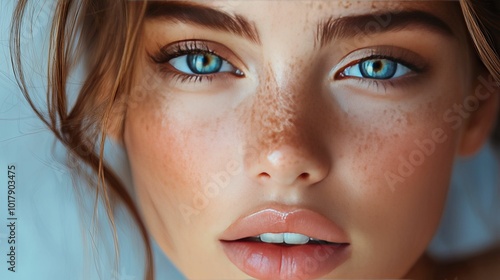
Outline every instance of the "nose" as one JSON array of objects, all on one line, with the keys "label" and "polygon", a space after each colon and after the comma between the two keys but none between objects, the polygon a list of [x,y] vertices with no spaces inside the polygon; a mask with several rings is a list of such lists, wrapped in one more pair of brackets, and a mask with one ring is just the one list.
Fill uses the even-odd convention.
[{"label": "nose", "polygon": [[[327,142],[329,137],[324,120],[325,116],[329,116],[329,110],[324,101],[324,95],[320,94],[323,86],[308,75],[309,71],[306,66],[299,63],[294,67],[285,59],[276,59],[265,73],[263,82],[257,90],[250,107],[245,128],[245,141],[251,148],[244,153],[245,168],[248,175],[261,185],[288,186],[310,186],[322,181],[330,171],[330,155]],[[305,71],[287,71],[280,69],[301,69]],[[281,67],[275,66],[280,64],[284,60],[285,65]]]},{"label": "nose", "polygon": [[327,176],[329,169],[328,157],[313,147],[307,147],[303,145],[299,146],[292,146],[284,144],[267,152],[262,151],[257,153],[257,158],[250,165],[250,175],[262,185],[287,186],[310,186],[321,181]]}]

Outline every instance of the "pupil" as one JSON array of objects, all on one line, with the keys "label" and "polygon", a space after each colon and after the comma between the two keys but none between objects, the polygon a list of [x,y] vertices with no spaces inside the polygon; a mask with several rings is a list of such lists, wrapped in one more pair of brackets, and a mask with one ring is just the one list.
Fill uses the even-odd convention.
[{"label": "pupil", "polygon": [[211,61],[210,57],[207,55],[205,55],[201,58],[203,67],[205,67],[209,65]]},{"label": "pupil", "polygon": [[373,64],[373,68],[374,72],[379,72],[381,71],[383,67],[383,63],[379,60],[377,62],[376,60]]}]

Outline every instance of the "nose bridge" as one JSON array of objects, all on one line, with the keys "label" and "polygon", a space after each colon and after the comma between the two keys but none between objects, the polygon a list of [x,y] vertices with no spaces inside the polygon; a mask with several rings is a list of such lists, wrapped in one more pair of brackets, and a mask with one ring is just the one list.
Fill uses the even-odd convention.
[{"label": "nose bridge", "polygon": [[293,77],[294,73],[288,71],[280,75],[288,78],[277,79],[275,73],[270,66],[266,71],[266,81],[260,85],[258,93],[254,100],[251,119],[252,127],[251,132],[257,145],[270,151],[284,145],[293,146],[300,144],[300,130],[305,127],[300,127],[301,116],[305,113],[303,86],[297,77]]}]

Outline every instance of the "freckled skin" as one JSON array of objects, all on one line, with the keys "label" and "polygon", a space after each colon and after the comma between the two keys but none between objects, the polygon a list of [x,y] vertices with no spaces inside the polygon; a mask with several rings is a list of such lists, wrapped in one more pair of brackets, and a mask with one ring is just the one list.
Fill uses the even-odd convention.
[{"label": "freckled skin", "polygon": [[273,147],[278,146],[285,142],[287,138],[293,138],[297,130],[292,127],[297,126],[297,115],[298,115],[296,103],[300,102],[301,96],[295,93],[299,92],[296,88],[301,86],[295,83],[287,84],[288,88],[281,88],[278,84],[276,80],[272,79],[274,76],[271,69],[266,70],[268,79],[260,87],[257,95],[254,99],[250,118],[253,128],[249,131],[259,133],[257,139],[263,143],[255,143],[272,151]]},{"label": "freckled skin", "polygon": [[[463,64],[472,65],[472,56],[464,36],[452,40],[418,30],[372,36],[363,42],[334,43],[320,50],[314,47],[316,23],[324,18],[343,16],[402,6],[411,9],[424,7],[442,17],[461,34],[465,34],[464,27],[444,3],[409,3],[354,1],[231,1],[203,2],[245,16],[259,31],[261,47],[236,36],[188,25],[148,21],[144,25],[143,45],[136,65],[138,81],[146,74],[147,52],[155,52],[158,46],[188,39],[209,40],[223,45],[235,53],[241,62],[234,59],[229,61],[245,73],[245,77],[237,78],[228,74],[215,76],[211,82],[184,83],[164,74],[157,74],[158,87],[151,88],[141,102],[127,110],[123,141],[129,157],[136,192],[147,227],[164,252],[189,279],[249,279],[227,259],[218,241],[222,232],[243,214],[273,202],[307,208],[321,213],[339,225],[350,236],[352,253],[347,262],[322,277],[326,279],[353,278],[402,278],[422,255],[437,227],[446,195],[452,163],[468,131],[465,126],[455,129],[443,119],[443,113],[474,90],[474,75]],[[331,72],[349,51],[339,45],[357,48],[392,45],[413,50],[433,65],[432,72],[420,75],[417,80],[383,88],[354,79],[332,80]],[[447,138],[445,143],[437,145],[434,152],[416,165],[408,176],[400,175],[402,160],[409,160],[418,148],[414,141],[430,138],[434,129],[442,129]],[[239,169],[221,185],[216,176],[228,171],[231,163]],[[392,186],[385,176],[391,172],[403,179]],[[427,40],[418,40],[419,36],[426,36]]]}]

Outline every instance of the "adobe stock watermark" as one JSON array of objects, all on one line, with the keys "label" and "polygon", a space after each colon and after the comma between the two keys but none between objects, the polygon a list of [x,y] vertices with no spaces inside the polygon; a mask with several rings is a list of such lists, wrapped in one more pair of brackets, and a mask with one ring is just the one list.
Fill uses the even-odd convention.
[{"label": "adobe stock watermark", "polygon": [[229,160],[223,170],[209,175],[210,179],[207,183],[202,186],[200,190],[195,191],[190,204],[180,203],[178,208],[182,216],[187,224],[190,224],[193,217],[199,215],[202,211],[208,207],[212,199],[220,195],[220,192],[229,186],[232,177],[236,176],[242,172],[243,168],[242,164],[235,160]]},{"label": "adobe stock watermark", "polygon": [[300,280],[309,279],[311,274],[318,270],[320,267],[320,263],[327,261],[329,261],[331,256],[339,253],[337,248],[334,248],[338,245],[321,245],[314,249],[313,256],[309,256],[303,253],[303,258],[304,262],[307,266],[307,269],[302,273],[298,273],[291,276],[290,280]]},{"label": "adobe stock watermark", "polygon": [[[389,27],[393,21],[393,16],[397,15],[403,11],[405,7],[400,1],[394,1],[393,5],[388,13],[375,14],[371,15],[372,20],[371,20],[364,24],[362,28],[359,26],[352,26],[353,29],[357,35],[348,41],[342,39],[339,43],[340,49],[344,52],[350,52],[355,49],[359,48],[359,46],[369,44],[369,40],[371,40],[375,37],[381,32]],[[322,35],[318,33],[318,38]]]},{"label": "adobe stock watermark", "polygon": [[129,275],[124,268],[122,268],[118,271],[119,270],[113,270],[112,273],[112,279],[115,280],[138,280],[139,278],[133,275]]},{"label": "adobe stock watermark", "polygon": [[[414,142],[415,148],[406,155],[399,156],[399,164],[397,170],[391,171],[386,171],[384,174],[385,179],[391,191],[395,192],[395,186],[402,183],[415,172],[416,168],[422,165],[427,159],[433,155],[439,146],[448,140],[448,136],[442,127],[435,127],[426,139],[416,139]],[[451,125],[452,130],[457,130],[462,127],[463,122],[469,118],[472,114],[480,108],[481,102],[486,101],[493,94],[498,94],[500,87],[491,75],[487,77],[479,76],[478,79],[479,83],[473,94],[466,97],[461,104],[455,104],[449,109],[444,112],[442,118],[445,124]]]},{"label": "adobe stock watermark", "polygon": [[227,161],[222,170],[209,174],[210,180],[193,193],[194,194],[189,203],[183,203],[179,204],[178,209],[187,225],[191,223],[192,218],[197,216],[208,207],[213,199],[221,195],[221,192],[229,186],[232,179],[240,175],[244,172],[244,167],[254,163],[259,159],[260,151],[257,147],[249,145],[243,145],[238,150],[238,155],[243,160],[232,159]]},{"label": "adobe stock watermark", "polygon": [[157,74],[161,72],[159,69],[161,65],[147,65],[142,73],[142,77],[136,82],[134,84],[127,96],[124,98],[119,98],[113,106],[112,111],[112,115],[122,115],[129,109],[134,109],[149,98],[155,98],[154,102],[161,102],[162,95],[157,91],[161,90],[166,80]]}]

